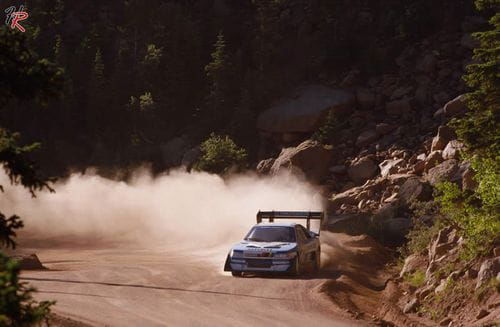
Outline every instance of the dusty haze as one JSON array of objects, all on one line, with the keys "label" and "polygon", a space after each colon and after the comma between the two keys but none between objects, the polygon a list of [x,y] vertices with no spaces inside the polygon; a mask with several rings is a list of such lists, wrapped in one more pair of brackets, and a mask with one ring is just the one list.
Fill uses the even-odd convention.
[{"label": "dusty haze", "polygon": [[56,193],[40,192],[35,199],[23,188],[10,185],[7,177],[2,172],[0,182],[5,188],[5,193],[0,198],[0,210],[6,214],[18,214],[25,222],[24,234],[28,234],[40,239],[62,239],[78,243],[121,242],[165,245],[173,243],[187,247],[213,246],[231,243],[240,240],[255,220],[255,215],[258,210],[321,210],[321,198],[313,188],[291,176],[269,177],[260,177],[253,175],[237,175],[225,181],[218,176],[205,173],[191,173],[176,171],[154,178],[145,170],[138,170],[132,179],[127,182],[113,181],[94,174],[87,175],[75,174],[68,179],[57,182],[54,186]]}]

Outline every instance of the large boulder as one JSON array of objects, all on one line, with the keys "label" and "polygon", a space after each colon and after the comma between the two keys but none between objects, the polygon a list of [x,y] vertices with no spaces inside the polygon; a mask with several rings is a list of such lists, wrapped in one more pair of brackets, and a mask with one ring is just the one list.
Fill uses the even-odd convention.
[{"label": "large boulder", "polygon": [[364,157],[357,160],[352,163],[348,170],[348,174],[351,180],[355,183],[359,185],[364,184],[368,180],[375,176],[378,171],[378,167],[375,162],[371,159],[367,157]]},{"label": "large boulder", "polygon": [[412,173],[398,173],[396,174],[392,174],[387,177],[388,181],[389,180],[392,185],[396,185],[400,186],[403,184],[410,178],[416,177],[416,175]]},{"label": "large boulder", "polygon": [[432,187],[418,178],[414,177],[415,178],[410,178],[400,187],[398,195],[403,204],[409,204],[415,201],[425,201],[429,200],[432,196]]},{"label": "large boulder", "polygon": [[257,128],[262,131],[276,133],[313,132],[319,127],[329,111],[337,113],[346,113],[353,109],[355,105],[355,96],[347,91],[334,89],[319,85],[312,85],[297,89],[295,93],[289,97],[281,100],[277,105],[265,111],[258,117]]},{"label": "large boulder", "polygon": [[356,141],[356,146],[359,147],[363,147],[372,143],[376,141],[379,137],[379,136],[376,131],[377,130],[367,130],[359,135]]},{"label": "large boulder", "polygon": [[453,159],[447,160],[433,168],[430,169],[427,174],[426,179],[431,185],[435,185],[442,182],[448,181],[452,181],[459,169],[459,166],[457,161]]},{"label": "large boulder", "polygon": [[333,195],[328,204],[328,210],[330,211],[334,211],[338,209],[343,205],[357,205],[359,200],[358,199],[358,195],[364,190],[360,187],[355,187],[348,190],[338,194]]},{"label": "large boulder", "polygon": [[475,174],[474,170],[470,167],[469,167],[464,170],[462,177],[462,190],[468,190],[472,191],[476,189],[478,185],[478,183],[475,179]]},{"label": "large boulder", "polygon": [[333,153],[331,149],[326,147],[315,141],[307,140],[296,147],[284,148],[271,167],[270,172],[275,175],[285,171],[302,174],[309,180],[313,182],[319,182],[328,173]]},{"label": "large boulder", "polygon": [[377,224],[381,224],[385,222],[386,221],[396,218],[398,214],[399,210],[399,205],[397,201],[389,203],[388,203],[379,208],[374,214],[371,218],[371,222]]},{"label": "large boulder", "polygon": [[437,136],[441,138],[447,142],[452,141],[450,140],[456,139],[457,136],[455,132],[451,127],[444,125],[443,125],[438,128],[438,132]]},{"label": "large boulder", "polygon": [[451,128],[445,125],[439,127],[437,136],[433,138],[432,144],[431,147],[431,151],[441,151],[445,149],[446,145],[457,137],[455,131]]},{"label": "large boulder", "polygon": [[36,254],[31,254],[27,255],[17,255],[11,256],[11,259],[13,259],[19,262],[19,268],[22,270],[42,270],[46,269],[42,264]]},{"label": "large boulder", "polygon": [[449,142],[448,143],[444,149],[442,155],[444,160],[453,159],[459,159],[459,155],[461,150],[464,148],[464,144],[461,142],[457,140],[453,140]]},{"label": "large boulder", "polygon": [[454,116],[462,113],[466,111],[467,107],[465,103],[464,95],[461,95],[456,98],[450,101],[444,106],[443,110],[445,115],[448,116]]},{"label": "large boulder", "polygon": [[433,151],[427,156],[424,162],[424,170],[427,171],[439,164],[443,162],[442,153],[442,151]]},{"label": "large boulder", "polygon": [[404,159],[395,159],[397,160],[388,159],[379,164],[379,165],[381,172],[381,176],[385,178],[386,177],[390,175],[394,174],[398,172],[398,168],[402,166],[405,162]]},{"label": "large boulder", "polygon": [[477,283],[476,285],[476,289],[480,288],[484,285],[490,282],[493,278],[498,278],[498,274],[500,273],[500,257],[495,257],[497,258],[488,259],[484,261],[481,265],[478,275]]},{"label": "large boulder", "polygon": [[432,152],[437,151],[443,151],[447,144],[447,140],[446,140],[439,136],[435,136],[432,141],[431,150]]}]

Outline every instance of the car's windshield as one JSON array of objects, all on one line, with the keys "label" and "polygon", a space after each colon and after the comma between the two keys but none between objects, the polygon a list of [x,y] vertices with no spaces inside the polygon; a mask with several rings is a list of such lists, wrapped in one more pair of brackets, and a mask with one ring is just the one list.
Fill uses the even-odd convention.
[{"label": "car's windshield", "polygon": [[293,227],[271,226],[256,226],[249,232],[245,238],[245,240],[249,241],[260,242],[296,242],[295,233]]}]

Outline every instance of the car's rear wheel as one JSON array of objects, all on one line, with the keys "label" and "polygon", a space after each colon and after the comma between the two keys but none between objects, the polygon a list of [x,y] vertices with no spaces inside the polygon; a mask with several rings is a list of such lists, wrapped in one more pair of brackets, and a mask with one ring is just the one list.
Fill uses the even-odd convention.
[{"label": "car's rear wheel", "polygon": [[231,271],[232,276],[237,277],[242,277],[243,273],[244,272],[238,271]]},{"label": "car's rear wheel", "polygon": [[295,276],[300,276],[302,272],[302,271],[299,258],[298,255],[296,256],[290,271],[290,275]]}]

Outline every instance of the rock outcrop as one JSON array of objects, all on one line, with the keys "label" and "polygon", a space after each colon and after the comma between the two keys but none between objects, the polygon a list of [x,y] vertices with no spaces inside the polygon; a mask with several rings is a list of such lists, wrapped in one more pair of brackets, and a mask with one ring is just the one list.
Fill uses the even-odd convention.
[{"label": "rock outcrop", "polygon": [[406,180],[399,190],[398,195],[401,200],[404,203],[409,205],[413,202],[418,201],[423,201],[430,200],[432,193],[432,188],[427,184],[418,178],[414,177]]},{"label": "rock outcrop", "polygon": [[260,174],[264,175],[269,173],[275,161],[274,157],[269,159],[263,160],[259,162],[256,168],[257,172]]},{"label": "rock outcrop", "polygon": [[270,172],[275,175],[285,171],[295,174],[302,175],[312,182],[320,182],[328,172],[331,163],[332,155],[332,150],[315,141],[308,140],[295,147],[287,148],[283,149],[279,157],[275,160],[270,169]]},{"label": "rock outcrop", "polygon": [[42,270],[46,269],[42,264],[37,255],[35,254],[30,254],[28,255],[17,255],[11,256],[11,259],[16,259],[19,263],[19,268],[22,270]]},{"label": "rock outcrop", "polygon": [[435,167],[431,168],[428,172],[426,179],[432,185],[436,185],[439,183],[447,181],[451,181],[457,172],[459,168],[457,160],[452,159],[443,162]]},{"label": "rock outcrop", "polygon": [[455,116],[464,112],[467,111],[467,107],[464,101],[464,97],[465,96],[461,95],[456,98],[450,101],[444,106],[443,111],[445,115],[450,116]]},{"label": "rock outcrop", "polygon": [[364,183],[368,180],[376,175],[378,168],[374,161],[368,157],[362,157],[352,163],[348,169],[348,174],[351,180],[355,183],[359,185]]},{"label": "rock outcrop", "polygon": [[258,117],[257,128],[262,131],[275,134],[294,133],[307,133],[314,132],[321,124],[329,111],[341,114],[349,113],[354,109],[355,103],[355,96],[345,90],[333,89],[320,85],[312,85],[297,89],[290,97],[280,100],[278,104],[271,108],[265,111]]},{"label": "rock outcrop", "polygon": [[476,286],[476,290],[480,288],[494,279],[500,282],[500,257],[496,257],[494,258],[485,260],[481,265],[478,275]]},{"label": "rock outcrop", "polygon": [[[421,43],[407,47],[396,60],[397,66],[395,71],[384,75],[367,77],[364,81],[361,70],[353,69],[331,84],[337,87],[349,88],[349,91],[313,85],[298,89],[294,95],[261,114],[258,125],[265,138],[274,140],[274,153],[281,149],[281,155],[273,162],[271,158],[261,162],[257,169],[262,173],[269,171],[274,174],[284,170],[294,171],[322,184],[322,191],[328,198],[328,212],[337,217],[345,217],[337,222],[337,227],[352,223],[356,230],[380,229],[388,235],[402,238],[411,225],[409,209],[413,203],[432,200],[433,186],[445,181],[453,182],[465,189],[476,188],[471,168],[460,162],[463,144],[458,141],[455,132],[447,125],[450,119],[466,111],[463,94],[466,90],[461,78],[464,71],[465,51],[450,52],[450,48],[460,43],[461,32],[443,42],[440,36],[434,36]],[[331,152],[324,150],[318,145],[302,144],[297,147],[283,146],[288,142],[297,143],[311,136],[324,121],[325,114],[332,109],[341,123],[333,138]],[[315,160],[309,156],[319,156]],[[262,159],[271,157],[266,154]]]}]

